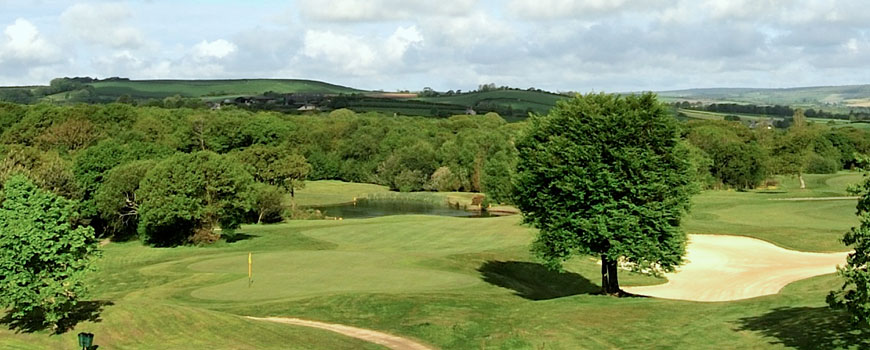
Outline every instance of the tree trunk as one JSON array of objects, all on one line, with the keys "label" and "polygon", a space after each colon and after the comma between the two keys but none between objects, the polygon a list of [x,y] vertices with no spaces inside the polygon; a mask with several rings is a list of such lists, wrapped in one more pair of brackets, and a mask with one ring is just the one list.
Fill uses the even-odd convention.
[{"label": "tree trunk", "polygon": [[800,184],[800,189],[805,189],[806,187],[806,185],[802,175],[802,173],[798,173],[798,177]]},{"label": "tree trunk", "polygon": [[601,269],[602,279],[602,289],[604,294],[611,295],[619,295],[621,292],[618,280],[617,261],[608,259],[606,256],[602,255],[602,265]]}]

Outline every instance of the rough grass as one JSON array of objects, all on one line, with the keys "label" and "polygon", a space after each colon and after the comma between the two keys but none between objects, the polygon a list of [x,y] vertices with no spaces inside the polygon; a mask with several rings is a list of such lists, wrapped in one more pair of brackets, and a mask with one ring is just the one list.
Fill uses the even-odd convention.
[{"label": "rough grass", "polygon": [[[213,349],[373,349],[377,347],[320,330],[248,321],[239,315],[300,317],[349,324],[415,338],[444,349],[802,349],[865,348],[870,345],[866,333],[849,329],[846,315],[824,308],[824,296],[841,282],[833,274],[790,284],[781,294],[734,302],[705,303],[636,298],[614,298],[597,295],[600,268],[592,258],[577,258],[567,263],[565,272],[550,271],[530,257],[528,246],[536,232],[519,224],[519,216],[477,219],[424,216],[394,216],[362,220],[324,221],[296,221],[282,224],[247,226],[215,245],[207,247],[149,248],[135,242],[107,244],[99,271],[93,275],[95,299],[107,301],[97,321],[82,321],[74,330],[56,337],[44,332],[18,334],[0,328],[0,349],[72,348],[77,331],[92,331],[102,349],[206,348]],[[808,192],[819,195],[841,191],[854,173],[808,177],[820,187],[801,192],[781,189],[781,193],[706,192],[697,197],[695,216],[684,226],[691,234],[708,229],[717,233],[740,234],[763,238],[783,246],[822,250],[837,248],[838,228],[853,220],[854,203],[770,201],[771,197],[806,197]],[[310,183],[306,195],[311,202],[339,201],[374,188],[367,184]],[[619,276],[623,285],[662,283],[660,279],[624,272]],[[254,285],[247,287],[246,258],[249,251],[254,255]]]}]

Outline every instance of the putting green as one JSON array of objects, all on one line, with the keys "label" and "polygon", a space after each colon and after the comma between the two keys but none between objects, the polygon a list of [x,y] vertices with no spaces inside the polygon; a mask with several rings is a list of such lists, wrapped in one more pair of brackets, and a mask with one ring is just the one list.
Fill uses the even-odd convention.
[{"label": "putting green", "polygon": [[240,277],[231,281],[194,290],[191,294],[194,298],[225,301],[281,299],[340,293],[402,293],[461,288],[481,283],[479,277],[415,267],[414,260],[402,255],[374,252],[317,251],[295,251],[254,254],[254,283],[249,289],[247,278],[247,254],[243,254],[206,260],[189,265],[190,269],[198,272],[219,273]]}]

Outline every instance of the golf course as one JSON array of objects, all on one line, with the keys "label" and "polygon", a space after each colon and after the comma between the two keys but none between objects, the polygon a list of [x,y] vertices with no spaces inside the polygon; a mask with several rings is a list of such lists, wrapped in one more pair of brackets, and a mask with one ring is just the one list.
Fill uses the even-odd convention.
[{"label": "golf course", "polygon": [[[848,315],[827,308],[824,296],[842,283],[829,265],[824,275],[797,280],[769,294],[732,301],[710,302],[644,297],[615,298],[599,295],[600,267],[594,257],[571,259],[562,272],[551,271],[534,259],[528,250],[536,230],[522,225],[520,216],[477,218],[412,215],[396,215],[365,219],[298,220],[266,225],[246,225],[233,232],[224,232],[218,244],[155,249],[137,241],[105,243],[97,271],[90,274],[93,299],[81,303],[74,330],[54,336],[49,329],[30,333],[0,328],[0,349],[58,349],[74,347],[78,331],[95,333],[95,343],[106,349],[387,349],[383,344],[343,335],[316,322],[344,325],[398,337],[431,349],[669,349],[698,348],[809,349],[870,346],[867,336],[848,330]],[[813,201],[805,199],[846,196],[846,187],[861,180],[860,173],[844,172],[830,175],[807,175],[808,189],[797,189],[795,178],[782,177],[780,188],[742,192],[709,190],[695,196],[692,213],[682,227],[690,234],[689,261],[693,259],[692,237],[743,236],[777,249],[819,253],[846,252],[838,238],[855,223],[855,199]],[[344,203],[369,193],[389,193],[381,186],[330,181],[313,181],[297,193],[297,201],[308,206]],[[669,280],[623,271],[619,281],[629,291],[638,286],[665,285]],[[266,321],[249,317],[280,317],[314,322],[322,327]],[[432,193],[436,197],[471,198],[463,193]],[[253,279],[249,286],[247,257],[251,252]]]}]

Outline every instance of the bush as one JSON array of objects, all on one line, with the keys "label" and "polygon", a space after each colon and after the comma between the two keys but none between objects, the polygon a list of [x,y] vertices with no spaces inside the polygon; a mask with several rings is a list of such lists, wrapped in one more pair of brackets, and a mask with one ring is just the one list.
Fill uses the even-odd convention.
[{"label": "bush", "polygon": [[3,201],[0,205],[0,308],[10,308],[12,317],[57,326],[59,322],[70,314],[76,304],[86,293],[85,274],[93,268],[93,260],[98,254],[93,228],[75,224],[78,214],[75,208],[77,203],[41,189],[25,177],[17,174],[4,183]]}]

